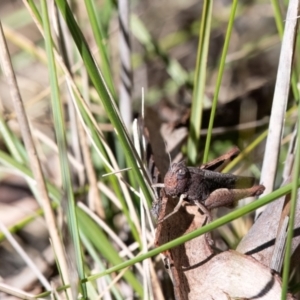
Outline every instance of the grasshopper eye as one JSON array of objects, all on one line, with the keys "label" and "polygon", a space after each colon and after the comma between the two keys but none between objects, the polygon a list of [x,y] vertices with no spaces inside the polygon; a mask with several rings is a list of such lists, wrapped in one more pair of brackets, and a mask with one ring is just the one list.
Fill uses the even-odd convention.
[{"label": "grasshopper eye", "polygon": [[179,168],[177,175],[177,179],[183,179],[185,176],[187,172],[186,169],[182,168],[180,170]]}]

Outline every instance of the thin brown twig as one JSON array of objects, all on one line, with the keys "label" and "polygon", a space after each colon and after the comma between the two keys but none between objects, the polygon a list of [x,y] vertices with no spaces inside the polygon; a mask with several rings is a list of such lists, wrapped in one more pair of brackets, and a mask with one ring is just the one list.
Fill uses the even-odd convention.
[{"label": "thin brown twig", "polygon": [[60,238],[50,200],[48,194],[39,158],[35,147],[27,117],[14,72],[11,62],[9,53],[3,31],[1,21],[0,24],[0,51],[3,70],[6,75],[18,121],[20,125],[21,134],[27,151],[30,164],[36,184],[38,193],[40,197],[44,212],[45,218],[56,256],[59,263],[63,281],[66,285],[70,282],[69,277],[65,254],[62,242]]}]

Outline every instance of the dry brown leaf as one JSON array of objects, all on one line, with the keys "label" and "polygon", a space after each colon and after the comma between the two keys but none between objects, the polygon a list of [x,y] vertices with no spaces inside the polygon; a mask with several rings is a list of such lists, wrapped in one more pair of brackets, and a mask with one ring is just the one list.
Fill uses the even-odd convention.
[{"label": "dry brown leaf", "polygon": [[[166,259],[166,265],[169,267],[174,287],[174,291],[177,300],[210,299],[223,299],[240,298],[265,300],[270,299],[280,299],[281,295],[281,280],[277,275],[272,273],[270,269],[262,263],[250,256],[234,251],[228,251],[217,254],[211,248],[205,235],[202,235],[179,246],[164,252]],[[200,213],[197,206],[189,204],[185,202],[177,212],[158,225],[156,233],[155,245],[159,246],[190,232],[202,226],[206,220],[206,216]],[[161,200],[160,205],[159,219],[172,212],[176,204],[175,200],[164,196]],[[289,294],[287,299],[294,299]]]}]

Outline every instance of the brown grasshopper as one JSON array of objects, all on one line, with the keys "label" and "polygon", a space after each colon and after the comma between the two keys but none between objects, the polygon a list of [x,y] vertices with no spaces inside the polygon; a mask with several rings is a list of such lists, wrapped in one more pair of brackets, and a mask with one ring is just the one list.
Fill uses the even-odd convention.
[{"label": "brown grasshopper", "polygon": [[181,205],[184,200],[197,205],[203,213],[207,214],[207,222],[211,222],[210,210],[216,208],[224,206],[229,207],[233,207],[236,202],[244,198],[252,196],[259,196],[264,192],[265,188],[263,185],[254,185],[256,179],[252,177],[235,176],[237,175],[220,173],[220,169],[239,154],[239,148],[233,148],[232,150],[218,158],[198,168],[186,166],[185,162],[173,163],[164,178],[164,188],[167,195],[174,197],[179,197],[179,201],[173,212],[159,220],[159,224],[178,211]]}]

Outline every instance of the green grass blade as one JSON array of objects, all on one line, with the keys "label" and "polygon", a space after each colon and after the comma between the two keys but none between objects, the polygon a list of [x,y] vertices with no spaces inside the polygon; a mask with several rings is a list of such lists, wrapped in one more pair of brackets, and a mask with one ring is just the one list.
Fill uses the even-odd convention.
[{"label": "green grass blade", "polygon": [[92,56],[86,41],[75,20],[72,12],[66,1],[62,0],[56,0],[56,3],[60,11],[65,19],[69,29],[73,37],[74,41],[83,60],[90,78],[97,92],[109,118],[114,127],[121,144],[126,157],[135,174],[138,183],[143,191],[147,200],[151,202],[153,198],[152,192],[148,187],[145,181],[147,174],[133,146],[123,122],[113,99],[107,88],[107,86],[99,69],[98,69]]},{"label": "green grass blade", "polygon": [[[300,150],[299,143],[297,143],[297,149],[295,159],[293,178],[292,186],[291,201],[289,220],[285,252],[283,269],[282,286],[282,290],[281,299],[286,299],[288,291],[288,286],[290,274],[290,265],[292,249],[292,242],[294,235],[294,231],[295,217],[297,206],[298,184],[298,180],[300,172]],[[298,141],[300,141],[300,122],[298,122]],[[300,116],[300,106],[298,106],[298,116]]]},{"label": "green grass blade", "polygon": [[[12,155],[17,161],[22,162],[26,160],[25,157],[25,150],[23,146],[21,145],[20,140],[16,138],[16,137],[11,131],[7,124],[3,119],[2,115],[0,115],[0,131],[2,135],[4,141],[8,149]],[[23,148],[23,151],[20,151],[21,148]]]},{"label": "green grass blade", "polygon": [[[145,254],[141,254],[133,259],[129,260],[109,269],[104,272],[88,277],[88,280],[94,280],[102,276],[115,272],[139,262],[159,254],[160,253],[169,249],[180,245],[190,240],[208,232],[226,224],[255,210],[262,206],[266,205],[271,202],[291,192],[292,187],[292,183],[291,183],[267,195],[228,214],[194,231],[167,243],[152,250]],[[300,180],[298,178],[297,184],[299,188],[300,185]]]},{"label": "green grass blade", "polygon": [[101,61],[101,67],[105,81],[106,81],[108,88],[114,99],[115,97],[116,99],[116,95],[113,83],[112,74],[111,75],[110,65],[108,57],[107,50],[105,42],[106,38],[103,31],[100,20],[97,19],[95,5],[94,1],[90,0],[85,0],[85,3],[89,19],[93,32],[95,40],[99,50],[99,53]]},{"label": "green grass blade", "polygon": [[[104,270],[106,269],[106,267],[99,256],[98,250],[96,250],[91,241],[84,235],[82,231],[81,230],[80,234],[82,242],[87,251],[93,259],[97,266],[97,269]],[[116,300],[121,300],[124,298],[122,298],[120,293],[118,290],[117,285],[112,285],[111,287],[111,291]],[[113,278],[109,276],[108,275],[105,279],[108,284],[111,284],[113,280]],[[97,298],[96,296],[94,299],[98,299],[99,298],[99,294]]]},{"label": "green grass blade", "polygon": [[[226,173],[230,172],[233,168],[235,166],[240,162],[250,153],[261,143],[265,140],[269,132],[269,130],[265,130],[251,143],[233,160],[224,168],[222,172]],[[285,116],[286,119],[290,118],[293,113],[295,109],[294,107],[291,107],[287,112]]]},{"label": "green grass blade", "polygon": [[[80,99],[75,95],[76,105],[84,122],[89,130],[91,137],[92,143],[96,150],[101,156],[104,160],[109,161],[109,158],[106,152],[105,146],[103,144],[100,134],[97,130],[97,125],[96,121],[90,113],[88,109]],[[124,197],[123,193],[116,178],[113,174],[110,178],[111,184],[114,191],[118,197],[122,206],[122,211],[125,215],[127,219],[133,235],[136,241],[141,245],[139,234],[135,225],[132,221],[132,219],[129,213]],[[105,164],[106,172],[108,173],[112,171]]]},{"label": "green grass blade", "polygon": [[27,0],[28,4],[32,10],[32,11],[39,23],[40,24],[42,25],[42,18],[39,12],[37,6],[36,8],[36,4],[34,0]]},{"label": "green grass blade", "polygon": [[[9,155],[6,153],[0,150],[0,161],[3,165],[8,167],[11,168],[16,171],[22,176],[30,181],[34,183],[34,181],[33,176],[31,170],[29,170],[27,166],[24,165],[24,164],[17,161]],[[52,185],[48,183],[47,185],[47,189],[49,193],[51,198],[58,204],[62,196],[62,194]]]},{"label": "green grass blade", "polygon": [[[117,265],[123,262],[119,256],[117,252],[109,241],[104,234],[95,223],[95,222],[88,217],[81,209],[77,208],[78,216],[80,216],[80,227],[82,231],[88,239],[92,242],[95,247],[103,256],[106,259],[113,264]],[[131,271],[126,271],[123,276],[137,293],[141,298],[143,295],[143,291],[141,285],[135,276]]]},{"label": "green grass blade", "polygon": [[[300,122],[298,121],[297,124],[297,136],[296,153],[294,167],[292,187],[290,211],[289,220],[289,224],[287,234],[286,247],[285,252],[283,269],[282,284],[282,290],[281,299],[286,299],[288,291],[288,287],[290,272],[290,265],[292,250],[292,242],[294,234],[295,217],[297,206],[298,184],[299,177],[300,171],[300,149],[299,145],[300,137]],[[298,103],[298,120],[300,115],[300,106]]]},{"label": "green grass blade", "polygon": [[251,143],[233,160],[224,168],[222,172],[227,173],[231,170],[232,170],[234,166],[235,166],[251,153],[257,146],[265,140],[267,136],[269,131],[267,130],[266,130],[262,133]]},{"label": "green grass blade", "polygon": [[[83,280],[85,276],[82,257],[81,250],[75,206],[75,201],[72,187],[72,183],[67,152],[67,148],[65,132],[66,132],[65,128],[62,105],[60,98],[60,94],[57,77],[55,60],[54,57],[52,40],[46,0],[42,0],[42,5],[43,27],[44,27],[46,50],[48,59],[48,67],[50,80],[51,90],[52,107],[54,120],[54,124],[59,153],[59,158],[62,175],[63,187],[64,192],[67,199],[63,198],[62,202],[66,201],[65,205],[66,213],[68,221],[68,225],[75,250],[76,264],[80,279]],[[84,282],[81,286],[81,291],[84,298],[87,298],[87,292]]]},{"label": "green grass blade", "polygon": [[231,35],[237,7],[238,1],[239,0],[234,0],[232,5],[231,12],[229,19],[226,35],[224,45],[222,52],[220,63],[218,71],[218,75],[216,84],[216,88],[214,94],[209,124],[208,129],[207,138],[206,140],[203,160],[204,163],[207,162],[208,158],[211,140],[212,132],[215,116],[218,100],[219,93],[223,75],[226,60],[226,56],[228,51],[229,44]]},{"label": "green grass blade", "polygon": [[[100,155],[100,157],[104,157],[105,160],[110,161],[105,150],[105,147],[103,147],[101,138],[98,131],[96,130],[97,126],[95,126],[96,122],[86,105],[81,105],[81,101],[77,98],[82,98],[76,85],[73,85],[74,92],[76,96],[75,97],[80,113],[80,117],[84,119],[84,121],[87,126],[92,137],[92,143],[96,150]],[[127,217],[128,223],[131,228],[134,237],[140,244],[140,237],[136,228],[132,221],[127,208],[126,204],[124,200],[124,196],[123,192],[120,188],[117,178],[111,175],[110,180],[113,189],[117,195],[121,202],[122,206],[122,210]],[[63,67],[64,70],[69,78],[71,83],[73,82],[72,76],[67,69]],[[147,200],[151,203],[152,197]],[[107,172],[110,172],[112,170],[106,169]],[[130,152],[130,153],[134,153],[134,149]],[[31,8],[35,11],[36,7]],[[134,178],[136,179],[136,175]]]},{"label": "green grass blade", "polygon": [[[88,217],[83,211],[77,208],[78,218],[78,222],[83,233],[95,246],[105,258],[107,258],[110,263],[116,265],[117,265],[123,262],[119,257],[118,254],[106,237],[95,223],[95,222]],[[13,158],[4,152],[0,150],[0,163],[13,169],[28,180],[33,182],[33,176],[31,171],[27,167],[13,159]],[[127,281],[131,284],[139,295],[142,295],[141,286],[140,284],[131,272],[127,271],[124,276]],[[62,197],[62,193],[55,187],[47,182],[47,189],[52,199],[58,204]],[[85,282],[88,280],[85,279],[81,282]]]},{"label": "green grass blade", "polygon": [[187,150],[188,158],[190,163],[195,164],[197,159],[199,142],[200,136],[200,131],[202,120],[202,114],[204,98],[206,75],[207,62],[209,42],[211,23],[212,9],[213,1],[209,0],[205,0],[204,2],[202,14],[201,21],[199,36],[199,42],[197,56],[197,61],[194,82],[194,87],[190,121],[189,134],[188,139]]}]

